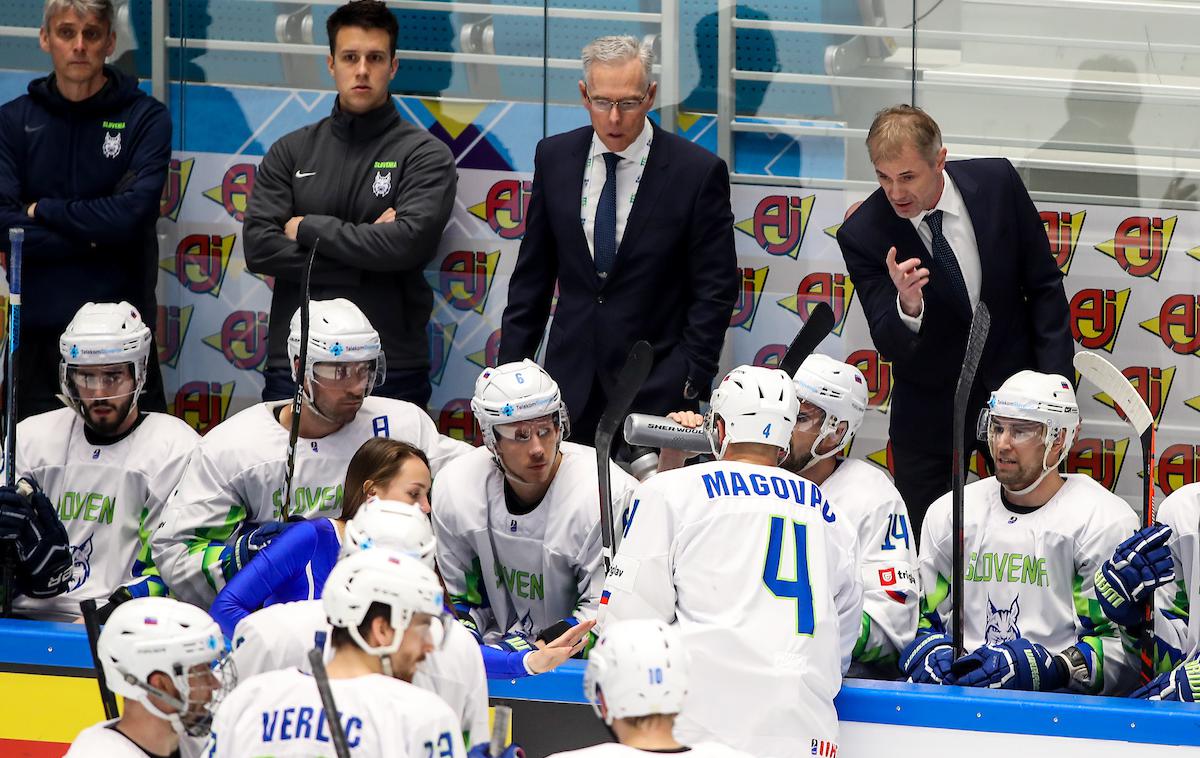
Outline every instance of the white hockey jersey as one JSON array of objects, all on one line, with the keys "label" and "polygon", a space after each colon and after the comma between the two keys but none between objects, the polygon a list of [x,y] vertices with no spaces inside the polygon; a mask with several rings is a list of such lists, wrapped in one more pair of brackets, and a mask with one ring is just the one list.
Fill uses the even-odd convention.
[{"label": "white hockey jersey", "polygon": [[[512,515],[506,507],[503,474],[486,448],[480,448],[450,463],[434,488],[433,523],[437,539],[437,559],[453,603],[460,608],[468,608],[488,643],[512,630],[532,636],[570,616],[581,621],[596,617],[603,580],[597,474],[594,448],[563,441],[561,463],[541,503],[527,515]],[[613,464],[611,468],[613,511],[618,514],[637,481]]]},{"label": "white hockey jersey", "polygon": [[148,546],[150,533],[161,519],[165,502],[180,479],[200,436],[180,419],[161,413],[146,413],[129,433],[112,443],[90,438],[82,418],[68,407],[29,417],[17,426],[16,470],[19,476],[29,476],[36,480],[55,507],[69,535],[74,572],[68,592],[47,600],[18,597],[14,604],[19,613],[44,620],[73,621],[80,616],[79,602],[88,599],[106,600],[121,585],[140,583],[139,594],[165,595]]},{"label": "white hockey jersey", "polygon": [[[664,751],[643,750],[618,743],[604,743],[593,746],[554,754],[548,758],[649,758],[663,755]],[[751,755],[719,743],[706,742],[690,746],[686,752],[676,753],[689,758],[752,758]]]},{"label": "white hockey jersey", "polygon": [[781,469],[742,462],[718,461],[656,474],[635,489],[624,537],[605,584],[600,624],[635,618],[654,618],[677,623],[690,655],[689,689],[675,728],[676,739],[687,745],[711,739],[762,757],[792,756],[815,741],[836,744],[838,729],[833,703],[860,631],[863,592],[854,527],[811,481]]},{"label": "white hockey jersey", "polygon": [[[207,608],[225,583],[220,559],[223,548],[244,521],[261,522],[281,519],[289,433],[275,415],[288,401],[255,404],[218,425],[203,438],[166,510],[165,519],[152,538],[153,553],[169,587],[181,599]],[[341,511],[345,474],[350,459],[365,441],[378,435],[408,442],[426,453],[435,477],[447,460],[471,450],[470,446],[439,434],[431,418],[414,404],[387,398],[367,397],[353,421],[332,434],[319,439],[300,439],[297,444],[290,513],[307,518],[337,517]]]},{"label": "white hockey jersey", "polygon": [[120,719],[111,719],[88,727],[81,731],[72,743],[64,758],[147,758],[148,753],[123,734],[112,727]]},{"label": "white hockey jersey", "polygon": [[862,460],[845,459],[819,487],[826,498],[833,502],[840,517],[856,528],[864,589],[862,625],[853,653],[853,661],[849,675],[854,676],[861,669],[865,674],[871,670],[867,667],[890,663],[893,668],[898,655],[914,638],[919,616],[919,594],[916,535],[910,533],[907,507],[893,483],[882,470]]},{"label": "white hockey jersey", "polygon": [[1154,633],[1156,638],[1155,664],[1160,673],[1174,667],[1186,657],[1192,657],[1200,651],[1200,616],[1193,618],[1190,607],[1200,602],[1195,598],[1200,589],[1200,482],[1180,487],[1162,501],[1157,513],[1158,521],[1172,528],[1169,546],[1174,564],[1176,580],[1156,589],[1155,602]]},{"label": "white hockey jersey", "polygon": [[[1007,509],[1001,500],[1001,485],[993,476],[967,485],[964,492],[964,645],[968,652],[986,644],[996,644],[1022,637],[1040,644],[1054,654],[1080,642],[1090,650],[1094,692],[1125,692],[1133,682],[1137,660],[1124,648],[1118,629],[1101,613],[1092,579],[1099,564],[1111,556],[1116,546],[1137,529],[1137,517],[1124,501],[1085,475],[1067,474],[1059,491],[1044,505],[1027,513]],[[923,523],[919,561],[922,590],[922,626],[949,630],[951,619],[950,579],[953,561],[951,495],[947,493],[932,504]]]},{"label": "white hockey jersey", "polygon": [[[334,756],[326,714],[313,677],[294,668],[258,675],[241,683],[221,704],[215,717],[207,754],[212,758],[230,758],[250,756]],[[434,694],[398,679],[378,673],[349,679],[330,679],[330,687],[351,755],[367,757],[386,756],[444,756],[448,758],[465,758],[460,727],[450,708]]]},{"label": "white hockey jersey", "polygon": [[[239,677],[244,679],[258,674],[295,667],[306,674],[311,671],[307,657],[319,632],[325,633],[327,662],[332,656],[328,634],[330,629],[321,600],[307,600],[272,605],[255,612],[241,620],[235,630],[231,658]],[[477,742],[487,742],[489,738],[487,681],[480,649],[472,634],[459,624],[451,624],[442,648],[430,654],[418,665],[413,684],[436,694],[449,705],[462,725],[464,743],[468,748]]]}]

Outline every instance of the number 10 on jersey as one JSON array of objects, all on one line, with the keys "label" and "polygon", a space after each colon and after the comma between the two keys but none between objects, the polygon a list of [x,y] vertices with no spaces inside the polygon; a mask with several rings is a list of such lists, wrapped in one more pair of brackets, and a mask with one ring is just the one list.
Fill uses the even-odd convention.
[{"label": "number 10 on jersey", "polygon": [[772,516],[762,581],[776,598],[795,599],[797,610],[797,634],[811,636],[814,632],[813,599],[808,569],[807,550],[807,525],[790,521],[794,537],[794,570],[788,571],[792,578],[784,578],[781,574],[781,559],[783,555],[785,527],[789,521],[781,516]]}]

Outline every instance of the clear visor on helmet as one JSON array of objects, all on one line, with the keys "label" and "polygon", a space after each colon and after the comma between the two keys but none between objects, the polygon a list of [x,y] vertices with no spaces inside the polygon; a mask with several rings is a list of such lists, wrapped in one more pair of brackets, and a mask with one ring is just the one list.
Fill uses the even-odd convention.
[{"label": "clear visor on helmet", "polygon": [[346,389],[363,387],[363,393],[370,394],[373,388],[383,383],[385,376],[384,360],[380,357],[372,360],[348,362],[338,361],[320,361],[313,363],[311,373],[312,381],[324,387]]},{"label": "clear visor on helmet", "polygon": [[520,443],[527,443],[535,437],[541,442],[549,442],[557,432],[559,428],[558,414],[554,414],[532,420],[496,425],[494,431],[497,437]]},{"label": "clear visor on helmet", "polygon": [[1014,445],[1020,446],[1043,441],[1045,437],[1046,429],[1045,423],[1034,420],[999,416],[984,408],[980,415],[977,427],[977,436],[980,441],[986,441],[992,449],[1002,441],[1002,437],[1006,437]]},{"label": "clear visor on helmet", "polygon": [[60,362],[60,383],[71,399],[78,400],[109,400],[127,397],[137,392],[136,368],[133,362],[96,365],[70,365]]},{"label": "clear visor on helmet", "polygon": [[210,663],[199,663],[189,668],[186,673],[186,682],[181,686],[178,675],[173,678],[180,692],[180,700],[187,706],[178,713],[181,726],[189,736],[202,737],[209,733],[215,711],[226,695],[235,688],[238,683],[236,669],[232,659],[223,651],[218,658]]},{"label": "clear visor on helmet", "polygon": [[826,416],[826,412],[816,405],[806,400],[800,400],[795,426],[802,431],[817,431],[823,423]]}]

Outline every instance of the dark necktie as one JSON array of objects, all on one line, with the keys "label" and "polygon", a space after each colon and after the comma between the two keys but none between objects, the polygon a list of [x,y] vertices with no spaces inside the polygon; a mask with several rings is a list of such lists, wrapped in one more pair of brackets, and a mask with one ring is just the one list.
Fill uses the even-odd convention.
[{"label": "dark necktie", "polygon": [[969,313],[971,307],[967,287],[953,250],[942,232],[943,210],[934,210],[927,214],[924,219],[932,233],[931,245],[933,258],[945,275],[949,290],[948,297],[957,298],[959,306],[966,309]]},{"label": "dark necktie", "polygon": [[617,250],[616,227],[616,167],[621,156],[612,152],[603,153],[606,166],[606,180],[599,198],[594,225],[593,243],[595,264],[598,273],[602,278],[606,277],[612,268]]}]

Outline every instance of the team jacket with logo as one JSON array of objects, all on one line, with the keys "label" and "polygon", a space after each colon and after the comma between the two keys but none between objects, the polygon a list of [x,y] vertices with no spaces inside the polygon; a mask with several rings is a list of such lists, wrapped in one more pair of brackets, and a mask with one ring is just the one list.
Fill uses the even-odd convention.
[{"label": "team jacket with logo", "polygon": [[[211,758],[231,758],[243,756],[334,756],[327,718],[314,678],[294,668],[257,675],[239,684],[218,709],[205,755]],[[359,756],[443,756],[447,758],[465,758],[460,726],[449,706],[434,694],[396,678],[377,673],[348,679],[331,679],[329,683],[351,754]]]},{"label": "team jacket with logo", "polygon": [[[357,116],[345,113],[335,104],[332,115],[279,138],[259,165],[244,221],[246,264],[251,271],[275,276],[269,323],[287,325],[301,302],[299,284],[308,251],[320,239],[311,282],[311,300],[345,297],[358,305],[380,333],[389,370],[427,370],[430,362],[426,329],[432,307],[432,294],[423,270],[433,259],[454,202],[457,177],[453,155],[447,146],[424,129],[401,119],[392,98],[376,110]],[[286,328],[269,330],[269,367],[287,369]],[[286,223],[294,216],[304,216],[295,242],[283,234]],[[396,210],[395,222],[374,224],[387,208]]]},{"label": "team jacket with logo", "polygon": [[[294,667],[305,673],[311,673],[307,653],[313,648],[317,633],[326,633],[326,661],[333,656],[328,644],[329,626],[321,600],[307,600],[273,605],[246,616],[237,626],[233,639],[234,648],[231,655],[239,677],[244,679],[262,673]],[[451,624],[442,648],[431,653],[419,665],[412,684],[436,694],[449,705],[462,725],[464,744],[468,746],[489,740],[487,687],[480,647],[470,633],[459,624]]]},{"label": "team jacket with logo", "polygon": [[1176,580],[1156,590],[1154,630],[1156,640],[1155,663],[1159,671],[1168,670],[1200,650],[1200,617],[1193,619],[1190,610],[1196,595],[1200,590],[1200,495],[1200,483],[1192,483],[1178,489],[1161,502],[1157,515],[1158,521],[1171,527],[1172,533],[1169,543],[1175,569]]},{"label": "team jacket with logo", "polygon": [[63,408],[31,417],[17,425],[17,474],[35,479],[56,508],[69,536],[74,571],[70,591],[49,599],[17,598],[14,606],[24,614],[48,620],[71,621],[80,617],[79,602],[88,599],[105,600],[118,587],[129,584],[135,596],[167,594],[148,547],[150,533],[163,516],[164,504],[182,475],[199,437],[185,422],[165,414],[147,412],[130,432],[113,443],[89,438],[83,420],[73,409]]},{"label": "team jacket with logo", "polygon": [[[207,608],[225,582],[221,558],[224,547],[244,521],[256,523],[281,519],[289,432],[276,418],[276,411],[289,401],[256,404],[218,425],[202,439],[166,509],[163,521],[152,538],[152,551],[167,584],[179,598]],[[386,398],[368,397],[353,420],[336,432],[320,439],[300,439],[297,444],[290,514],[306,518],[339,516],[341,512],[344,481],[349,460],[363,443],[375,435],[406,441],[427,453],[435,477],[448,459],[472,449],[464,443],[440,435],[430,417],[412,403]]]},{"label": "team jacket with logo", "polygon": [[761,757],[792,756],[814,744],[837,744],[838,725],[833,703],[860,633],[863,591],[854,526],[814,483],[782,469],[741,462],[717,461],[660,473],[640,484],[633,494],[623,541],[606,580],[601,609],[601,625],[632,618],[654,618],[678,624],[692,661],[688,691],[674,732],[685,745],[711,739]]},{"label": "team jacket with logo", "polygon": [[861,667],[893,664],[899,654],[915,637],[919,613],[919,593],[916,536],[910,533],[907,508],[891,480],[878,468],[862,460],[845,459],[820,487],[826,498],[834,503],[839,516],[857,530],[864,590],[862,625],[858,641],[854,649],[851,676]]},{"label": "team jacket with logo", "polygon": [[[513,630],[532,636],[570,616],[581,621],[596,617],[603,577],[595,451],[590,447],[563,441],[560,467],[542,501],[528,515],[512,515],[506,507],[503,474],[486,448],[476,449],[449,464],[434,489],[433,516],[439,566],[453,602],[460,611],[469,611],[488,643]],[[621,505],[636,481],[613,464],[611,471],[614,512],[621,512]]]},{"label": "team jacket with logo", "polygon": [[[1104,616],[1097,601],[1093,579],[1096,569],[1137,527],[1137,517],[1123,500],[1084,475],[1068,474],[1061,489],[1043,506],[1025,514],[1008,510],[1001,500],[1001,486],[994,476],[966,485],[964,497],[964,529],[966,572],[964,580],[964,647],[969,651],[1023,637],[1056,653],[1077,644],[1086,655],[1093,678],[1092,692],[1124,692],[1132,682],[1137,656],[1126,649],[1120,631]],[[952,604],[949,590],[953,556],[950,493],[933,502],[923,524],[919,562],[923,595],[921,627],[942,630],[950,628]]]}]

